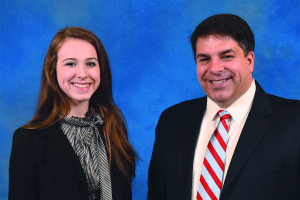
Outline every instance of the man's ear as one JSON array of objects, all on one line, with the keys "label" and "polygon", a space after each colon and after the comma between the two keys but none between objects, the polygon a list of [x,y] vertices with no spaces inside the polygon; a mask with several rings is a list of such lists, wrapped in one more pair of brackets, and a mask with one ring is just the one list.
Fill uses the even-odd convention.
[{"label": "man's ear", "polygon": [[251,73],[252,73],[254,69],[254,65],[255,55],[253,51],[250,51],[247,56],[246,58],[248,62],[249,70]]}]

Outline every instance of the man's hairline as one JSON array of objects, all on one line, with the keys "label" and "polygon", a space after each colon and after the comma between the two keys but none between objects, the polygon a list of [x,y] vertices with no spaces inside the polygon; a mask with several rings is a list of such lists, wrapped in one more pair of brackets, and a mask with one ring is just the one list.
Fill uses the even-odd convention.
[{"label": "man's hairline", "polygon": [[[211,36],[213,36],[217,38],[230,38],[235,41],[242,50],[244,53],[245,59],[248,56],[251,51],[247,52],[247,56],[246,53],[246,47],[245,47],[243,48],[237,40],[233,37],[229,35],[214,33],[210,34],[201,36],[198,36],[195,43],[195,49],[194,58],[196,63],[197,61],[197,53],[196,55],[197,49],[197,43],[199,39],[199,38],[203,38],[207,39]],[[245,48],[245,50],[243,49]]]}]

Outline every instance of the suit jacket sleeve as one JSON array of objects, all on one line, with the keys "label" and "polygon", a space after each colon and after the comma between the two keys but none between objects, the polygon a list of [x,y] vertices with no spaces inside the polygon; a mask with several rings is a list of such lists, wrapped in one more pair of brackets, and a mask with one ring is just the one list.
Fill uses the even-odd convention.
[{"label": "suit jacket sleeve", "polygon": [[163,142],[162,135],[161,127],[163,115],[163,113],[159,120],[158,124],[155,131],[155,141],[154,145],[151,159],[148,174],[148,194],[147,198],[150,200],[151,199],[166,199],[166,177],[167,175],[166,170],[167,150],[166,148],[167,144]]},{"label": "suit jacket sleeve", "polygon": [[19,129],[15,131],[13,138],[12,150],[11,152],[9,170],[9,192],[8,199],[38,199],[38,187],[37,164],[37,158],[35,148],[35,144],[34,139],[35,133],[32,131],[28,131],[23,129]]}]

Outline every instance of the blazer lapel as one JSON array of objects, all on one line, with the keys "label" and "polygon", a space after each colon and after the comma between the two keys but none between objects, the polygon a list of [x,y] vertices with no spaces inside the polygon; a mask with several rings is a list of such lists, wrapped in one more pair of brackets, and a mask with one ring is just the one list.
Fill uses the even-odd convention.
[{"label": "blazer lapel", "polygon": [[59,155],[62,151],[63,152],[67,151],[71,157],[75,165],[76,171],[77,171],[77,175],[82,183],[82,185],[86,186],[85,188],[86,194],[89,194],[87,186],[87,182],[85,174],[79,159],[68,140],[61,129],[60,128],[59,123],[56,123],[49,128],[42,131],[41,134],[42,134],[50,138],[48,143],[47,143],[45,148],[48,148],[50,151],[55,152],[55,155]]},{"label": "blazer lapel", "polygon": [[257,146],[262,138],[265,134],[270,126],[270,124],[265,120],[265,116],[272,112],[271,107],[268,96],[263,90],[256,81],[256,93],[254,98],[252,107],[249,113],[248,117],[244,126],[238,142],[233,155],[226,177],[222,191],[223,194],[230,185],[231,181],[232,182]]},{"label": "blazer lapel", "polygon": [[198,137],[203,116],[206,106],[206,97],[203,97],[193,106],[189,109],[188,115],[184,116],[181,122],[180,127],[178,139],[178,158],[179,176],[183,189],[182,187],[181,191],[185,191],[183,195],[185,197],[189,197],[186,199],[190,199],[191,195],[192,185],[193,163],[195,149]]}]

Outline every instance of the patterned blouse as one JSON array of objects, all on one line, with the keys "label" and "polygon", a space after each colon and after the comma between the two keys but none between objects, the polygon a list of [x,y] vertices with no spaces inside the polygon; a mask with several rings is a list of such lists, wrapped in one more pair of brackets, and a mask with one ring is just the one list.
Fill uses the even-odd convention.
[{"label": "patterned blouse", "polygon": [[77,155],[79,159],[83,169],[86,175],[87,182],[91,200],[98,199],[112,199],[111,179],[108,165],[108,161],[106,152],[105,147],[99,133],[98,129],[97,124],[102,125],[104,122],[98,114],[92,115],[90,111],[86,113],[87,118],[72,117],[68,118],[66,117],[61,121],[60,126],[74,150]]}]

